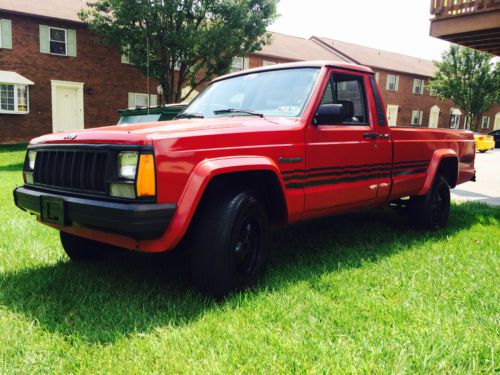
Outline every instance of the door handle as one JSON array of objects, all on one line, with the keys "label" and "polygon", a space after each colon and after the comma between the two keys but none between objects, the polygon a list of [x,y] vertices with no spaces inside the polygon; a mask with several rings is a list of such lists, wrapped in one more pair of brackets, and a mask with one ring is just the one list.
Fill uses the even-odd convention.
[{"label": "door handle", "polygon": [[370,139],[374,139],[378,138],[378,133],[365,133],[361,135],[364,137],[362,138]]},{"label": "door handle", "polygon": [[364,133],[362,136],[367,139],[375,139],[379,138],[383,139],[387,139],[391,136],[388,134],[380,134],[372,132],[368,132],[370,133]]}]

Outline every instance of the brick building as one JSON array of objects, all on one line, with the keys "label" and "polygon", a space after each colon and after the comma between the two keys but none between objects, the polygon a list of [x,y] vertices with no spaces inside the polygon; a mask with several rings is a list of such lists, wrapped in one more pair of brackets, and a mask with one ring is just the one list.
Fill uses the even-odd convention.
[{"label": "brick building", "polygon": [[[48,1],[26,0],[2,0],[0,9],[0,143],[12,143],[25,142],[36,136],[55,131],[87,128],[115,124],[119,118],[117,109],[133,105],[143,105],[147,103],[147,78],[131,65],[123,63],[119,51],[96,42],[95,37],[78,19],[77,12],[85,4],[80,0],[54,0]],[[157,101],[156,84],[151,83],[151,105]]]},{"label": "brick building", "polygon": [[[306,39],[278,33],[272,33],[272,43],[256,53],[248,57],[247,62],[241,65],[251,68],[276,63],[311,60],[334,60],[350,62],[369,66],[375,71],[387,109],[387,114],[390,125],[405,125],[422,126],[436,128],[458,128],[462,129],[467,126],[465,117],[460,109],[449,100],[441,101],[428,90],[428,84],[436,72],[436,68],[432,61],[330,39],[316,36]],[[485,132],[500,128],[500,106],[495,106],[483,114],[482,123],[479,130]]]},{"label": "brick building", "polygon": [[[429,90],[428,86],[437,69],[432,61],[353,44],[326,38],[313,36],[311,40],[332,51],[348,59],[352,62],[369,66],[376,72],[376,76],[382,91],[382,95],[387,108],[387,116],[390,125],[403,125],[426,126],[432,128],[468,128],[467,119],[451,100],[440,100]],[[500,106],[495,106],[483,114],[482,123],[479,130],[485,132],[500,128]]]},{"label": "brick building", "polygon": [[[55,131],[80,129],[115,124],[118,119],[117,109],[148,104],[147,79],[120,55],[119,51],[98,43],[95,37],[77,17],[77,11],[86,4],[81,0],[2,0],[0,4],[0,143],[12,143],[25,142],[36,136]],[[431,94],[426,86],[436,70],[430,61],[319,37],[306,39],[273,32],[272,43],[261,50],[245,58],[234,59],[233,71],[279,63],[310,60],[331,60],[353,62],[370,66],[375,70],[380,84],[391,124],[439,127],[445,128],[465,126],[464,115],[449,101],[441,101]],[[496,107],[487,112],[483,119],[484,131],[500,128],[500,108]],[[156,90],[157,83],[151,82],[149,91],[150,105],[160,102]]]}]

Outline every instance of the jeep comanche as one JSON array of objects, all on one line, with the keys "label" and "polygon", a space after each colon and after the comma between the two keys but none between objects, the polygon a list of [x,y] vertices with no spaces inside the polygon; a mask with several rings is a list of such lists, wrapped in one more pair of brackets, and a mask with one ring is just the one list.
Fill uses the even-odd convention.
[{"label": "jeep comanche", "polygon": [[39,221],[60,231],[62,246],[73,261],[94,260],[104,256],[110,245],[142,252],[162,252],[174,249],[182,242],[189,253],[193,282],[202,292],[219,297],[253,284],[266,267],[270,227],[323,216],[352,212],[392,204],[406,205],[411,225],[435,231],[446,224],[450,208],[450,187],[475,179],[475,147],[473,134],[468,131],[388,126],[384,105],[373,71],[367,67],[339,62],[302,62],[261,68],[230,74],[214,80],[174,121],[92,129],[71,133],[50,134],[32,140],[28,147],[23,172],[25,185],[14,190],[16,206],[36,215]]}]

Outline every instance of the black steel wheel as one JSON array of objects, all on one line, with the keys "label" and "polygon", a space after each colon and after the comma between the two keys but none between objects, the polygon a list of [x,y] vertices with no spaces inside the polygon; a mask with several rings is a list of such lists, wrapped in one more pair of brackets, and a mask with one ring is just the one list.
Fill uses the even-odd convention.
[{"label": "black steel wheel", "polygon": [[415,228],[437,230],[446,226],[448,220],[450,209],[450,189],[447,180],[441,176],[437,176],[429,192],[424,196],[413,197],[410,199],[409,210],[409,216],[410,222]]},{"label": "black steel wheel", "polygon": [[247,288],[253,286],[257,279],[264,271],[267,263],[270,226],[266,211],[254,193],[247,191],[241,192],[225,192],[207,196],[202,203],[193,224],[191,254],[191,270],[193,282],[199,290],[208,295],[221,298],[236,290]]}]

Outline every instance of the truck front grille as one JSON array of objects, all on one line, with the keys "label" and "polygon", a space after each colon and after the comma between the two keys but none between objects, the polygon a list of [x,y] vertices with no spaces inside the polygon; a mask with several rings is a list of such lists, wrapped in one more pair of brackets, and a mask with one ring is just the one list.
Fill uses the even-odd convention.
[{"label": "truck front grille", "polygon": [[69,150],[39,149],[37,152],[34,173],[34,184],[54,188],[62,188],[68,190],[73,190],[84,191],[93,193],[106,194],[107,190],[107,186],[106,182],[108,162],[110,155],[108,151],[94,150]]}]

